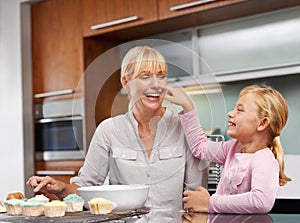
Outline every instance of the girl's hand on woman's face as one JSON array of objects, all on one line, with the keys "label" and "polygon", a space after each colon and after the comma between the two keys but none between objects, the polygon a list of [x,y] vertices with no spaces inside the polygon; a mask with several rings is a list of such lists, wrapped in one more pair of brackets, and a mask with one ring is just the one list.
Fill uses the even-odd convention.
[{"label": "girl's hand on woman's face", "polygon": [[183,200],[184,204],[184,209],[185,209],[192,212],[197,212],[208,213],[208,208],[210,199],[210,195],[206,188],[202,187],[200,187],[194,191],[189,190],[185,191],[184,192],[184,196]]},{"label": "girl's hand on woman's face", "polygon": [[193,103],[189,97],[182,88],[173,88],[169,86],[165,85],[160,85],[161,88],[167,91],[165,95],[165,99],[169,101],[174,104],[182,106],[184,110],[184,113],[186,113],[193,110],[194,108],[194,107]]}]

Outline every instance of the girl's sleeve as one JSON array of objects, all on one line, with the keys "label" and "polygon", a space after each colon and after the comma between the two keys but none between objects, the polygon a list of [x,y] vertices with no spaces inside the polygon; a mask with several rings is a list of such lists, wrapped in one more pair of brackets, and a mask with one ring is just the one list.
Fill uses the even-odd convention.
[{"label": "girl's sleeve", "polygon": [[265,149],[260,151],[259,151],[254,154],[250,168],[252,169],[250,178],[251,180],[251,190],[248,192],[232,195],[225,195],[215,194],[211,196],[209,206],[209,213],[227,213],[246,214],[244,213],[253,214],[261,214],[268,213],[272,208],[274,204],[276,197],[277,192],[279,185],[279,165],[271,151]]},{"label": "girl's sleeve", "polygon": [[218,163],[223,165],[225,163],[226,157],[232,143],[231,140],[227,142],[215,142],[209,141],[204,132],[199,121],[195,110],[184,114],[179,114],[179,116],[186,138],[190,149],[195,157],[213,162]]}]

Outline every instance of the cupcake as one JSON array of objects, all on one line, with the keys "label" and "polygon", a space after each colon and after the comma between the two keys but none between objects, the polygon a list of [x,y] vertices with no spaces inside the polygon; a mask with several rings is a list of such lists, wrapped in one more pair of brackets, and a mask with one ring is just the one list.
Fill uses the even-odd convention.
[{"label": "cupcake", "polygon": [[68,196],[63,199],[66,204],[66,212],[76,212],[83,211],[84,200],[79,196],[76,194],[69,194]]},{"label": "cupcake", "polygon": [[54,200],[50,202],[44,204],[44,215],[47,217],[61,217],[65,215],[65,213],[66,203],[62,201],[56,200]]},{"label": "cupcake", "polygon": [[4,202],[5,208],[6,206],[7,214],[10,215],[22,215],[22,210],[23,210],[22,206],[25,201],[20,199],[9,199],[11,200],[7,200]]},{"label": "cupcake", "polygon": [[49,202],[49,198],[48,198],[44,195],[40,194],[42,195],[36,195],[36,196],[29,199],[28,200],[28,201],[35,200],[33,201],[38,201],[44,203],[45,203]]},{"label": "cupcake", "polygon": [[12,192],[14,193],[9,193],[7,196],[6,200],[17,199],[24,199],[24,195],[20,192]]},{"label": "cupcake", "polygon": [[23,215],[31,217],[38,216],[40,216],[44,214],[44,206],[43,208],[44,202],[39,201],[31,199],[30,199],[22,204],[23,210]]},{"label": "cupcake", "polygon": [[101,198],[93,198],[88,202],[90,211],[93,214],[106,214],[112,212],[113,209],[117,206],[114,202]]}]

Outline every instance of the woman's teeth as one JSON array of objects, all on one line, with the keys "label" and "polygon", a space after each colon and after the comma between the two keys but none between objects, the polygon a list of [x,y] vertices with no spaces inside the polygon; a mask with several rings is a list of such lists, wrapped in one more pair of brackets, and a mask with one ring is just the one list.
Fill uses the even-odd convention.
[{"label": "woman's teeth", "polygon": [[159,97],[161,95],[156,93],[157,94],[152,93],[154,94],[145,94],[146,97]]}]

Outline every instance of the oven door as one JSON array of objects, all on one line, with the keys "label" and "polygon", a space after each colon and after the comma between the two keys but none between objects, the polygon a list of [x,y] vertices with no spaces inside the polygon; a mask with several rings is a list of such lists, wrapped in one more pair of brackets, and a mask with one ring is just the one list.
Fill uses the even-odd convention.
[{"label": "oven door", "polygon": [[83,141],[82,126],[82,116],[76,116],[74,117],[52,118],[46,118],[37,120],[35,124],[35,137],[36,159],[39,160],[49,161],[50,160],[73,160],[84,159]]}]

